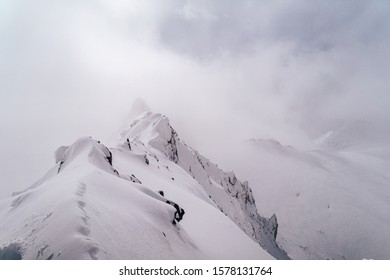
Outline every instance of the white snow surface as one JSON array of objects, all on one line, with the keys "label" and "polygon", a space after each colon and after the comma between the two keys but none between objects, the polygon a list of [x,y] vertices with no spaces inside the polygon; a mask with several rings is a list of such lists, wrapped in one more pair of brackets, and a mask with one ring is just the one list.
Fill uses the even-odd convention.
[{"label": "white snow surface", "polygon": [[[69,146],[60,147],[55,153],[56,164],[46,175],[24,191],[16,193],[11,197],[0,201],[0,252],[15,247],[23,259],[261,259],[288,258],[277,245],[273,238],[278,225],[275,217],[269,220],[259,215],[248,184],[239,182],[233,173],[225,173],[179,139],[166,117],[159,114],[144,113],[122,132],[115,147],[109,148],[89,137],[82,137]],[[175,220],[178,209],[184,209],[185,213],[182,220]]]}]

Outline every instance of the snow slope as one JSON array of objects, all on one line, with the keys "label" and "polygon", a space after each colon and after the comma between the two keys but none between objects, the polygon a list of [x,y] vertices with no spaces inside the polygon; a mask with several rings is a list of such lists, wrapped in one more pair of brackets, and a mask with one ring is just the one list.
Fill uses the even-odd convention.
[{"label": "snow slope", "polygon": [[111,149],[89,137],[82,137],[70,146],[60,147],[55,153],[56,164],[46,175],[24,191],[16,193],[10,198],[0,201],[0,258],[47,259],[257,259],[288,258],[274,241],[278,225],[275,215],[269,220],[259,215],[248,183],[241,183],[233,173],[225,173],[178,138],[177,134],[171,127],[167,118],[158,114],[145,113],[120,134],[118,144]]},{"label": "snow slope", "polygon": [[[323,142],[319,142],[319,150],[309,151],[300,151],[290,146],[284,146],[274,140],[250,140],[237,147],[225,158],[219,157],[220,161],[230,168],[234,168],[239,176],[248,179],[251,184],[254,196],[262,201],[258,206],[259,211],[265,215],[277,214],[279,226],[278,242],[292,259],[390,259],[390,160],[388,147],[363,145],[361,139],[356,139],[342,131],[336,134],[342,135],[342,139],[336,139],[332,133],[332,143],[345,143],[336,150],[322,149]],[[347,145],[345,139],[355,140],[354,145]],[[356,140],[361,143],[356,145]]]}]

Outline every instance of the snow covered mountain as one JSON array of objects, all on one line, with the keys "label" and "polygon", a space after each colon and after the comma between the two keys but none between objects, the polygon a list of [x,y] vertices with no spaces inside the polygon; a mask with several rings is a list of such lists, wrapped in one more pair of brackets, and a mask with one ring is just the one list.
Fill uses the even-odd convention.
[{"label": "snow covered mountain", "polygon": [[390,127],[388,126],[386,121],[373,122],[363,121],[354,121],[352,122],[348,122],[325,133],[316,140],[315,143],[319,149],[327,151],[356,150],[372,151],[379,150],[381,153],[390,149]]},{"label": "snow covered mountain", "polygon": [[[254,197],[262,202],[258,204],[258,210],[267,216],[276,213],[278,217],[279,229],[277,240],[292,259],[390,259],[390,159],[388,146],[372,145],[366,139],[355,138],[359,125],[354,128],[345,128],[332,135],[328,135],[330,142],[324,141],[320,143],[318,150],[302,151],[289,146],[285,146],[274,140],[253,139],[235,147],[228,157],[216,156],[225,166],[234,169],[239,176],[248,179],[251,184]],[[336,150],[322,147],[323,143],[345,143]]]},{"label": "snow covered mountain", "polygon": [[[233,172],[225,172],[182,141],[165,116],[146,112],[138,117],[121,132],[114,147],[109,148],[90,137],[82,137],[70,146],[60,147],[55,153],[56,163],[49,172],[34,184],[22,192],[14,193],[11,198],[0,201],[0,259],[219,259],[287,259],[287,254],[277,245],[278,222],[274,214],[269,220],[259,215],[254,197],[248,183],[239,181]],[[257,206],[262,203],[261,195],[257,200]]]}]

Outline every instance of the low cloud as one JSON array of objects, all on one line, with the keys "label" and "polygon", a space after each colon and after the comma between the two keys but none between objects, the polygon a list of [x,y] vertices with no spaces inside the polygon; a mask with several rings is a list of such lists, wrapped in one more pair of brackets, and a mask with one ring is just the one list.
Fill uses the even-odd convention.
[{"label": "low cloud", "polygon": [[[390,1],[287,1],[283,0],[243,1],[144,1],[105,0],[95,1],[1,0],[0,8],[0,100],[2,115],[0,122],[4,136],[0,143],[7,161],[0,169],[10,189],[23,187],[46,170],[51,164],[53,151],[57,146],[68,144],[81,135],[91,135],[100,139],[109,138],[128,114],[135,99],[140,97],[154,110],[167,114],[187,142],[211,151],[219,141],[238,140],[255,137],[276,138],[283,143],[307,147],[311,140],[327,130],[347,122],[362,121],[385,124],[389,122],[388,105],[390,101],[388,77],[390,62],[388,47],[390,42]],[[22,163],[25,176],[17,176]]]}]

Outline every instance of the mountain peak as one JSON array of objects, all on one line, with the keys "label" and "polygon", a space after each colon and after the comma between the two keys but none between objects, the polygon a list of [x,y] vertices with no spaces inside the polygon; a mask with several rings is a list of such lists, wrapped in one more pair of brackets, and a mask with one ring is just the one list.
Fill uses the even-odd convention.
[{"label": "mountain peak", "polygon": [[171,150],[175,146],[175,142],[178,140],[178,136],[176,132],[170,124],[170,120],[164,115],[157,113],[153,113],[148,111],[143,113],[133,120],[131,124],[124,128],[120,134],[118,144],[122,144],[131,141],[136,141],[140,142],[168,155],[176,164],[178,159],[175,159],[175,152]]},{"label": "mountain peak", "polygon": [[128,116],[130,119],[134,118],[140,115],[145,112],[150,112],[151,110],[149,106],[147,105],[146,101],[141,98],[137,98],[132,104],[130,112]]},{"label": "mountain peak", "polygon": [[171,125],[169,119],[164,115],[158,113],[144,112],[122,131],[120,135],[119,145],[125,148],[134,145],[143,146],[153,151],[154,158],[161,155],[167,158],[187,172],[190,176],[206,190],[213,204],[240,227],[246,234],[266,248],[269,253],[278,258],[289,258],[278,246],[275,240],[277,231],[276,219],[270,220],[262,217],[258,214],[255,202],[250,188],[248,182],[242,182],[238,180],[233,172],[226,172],[222,170],[208,159],[192,148],[179,138],[178,134]]}]

